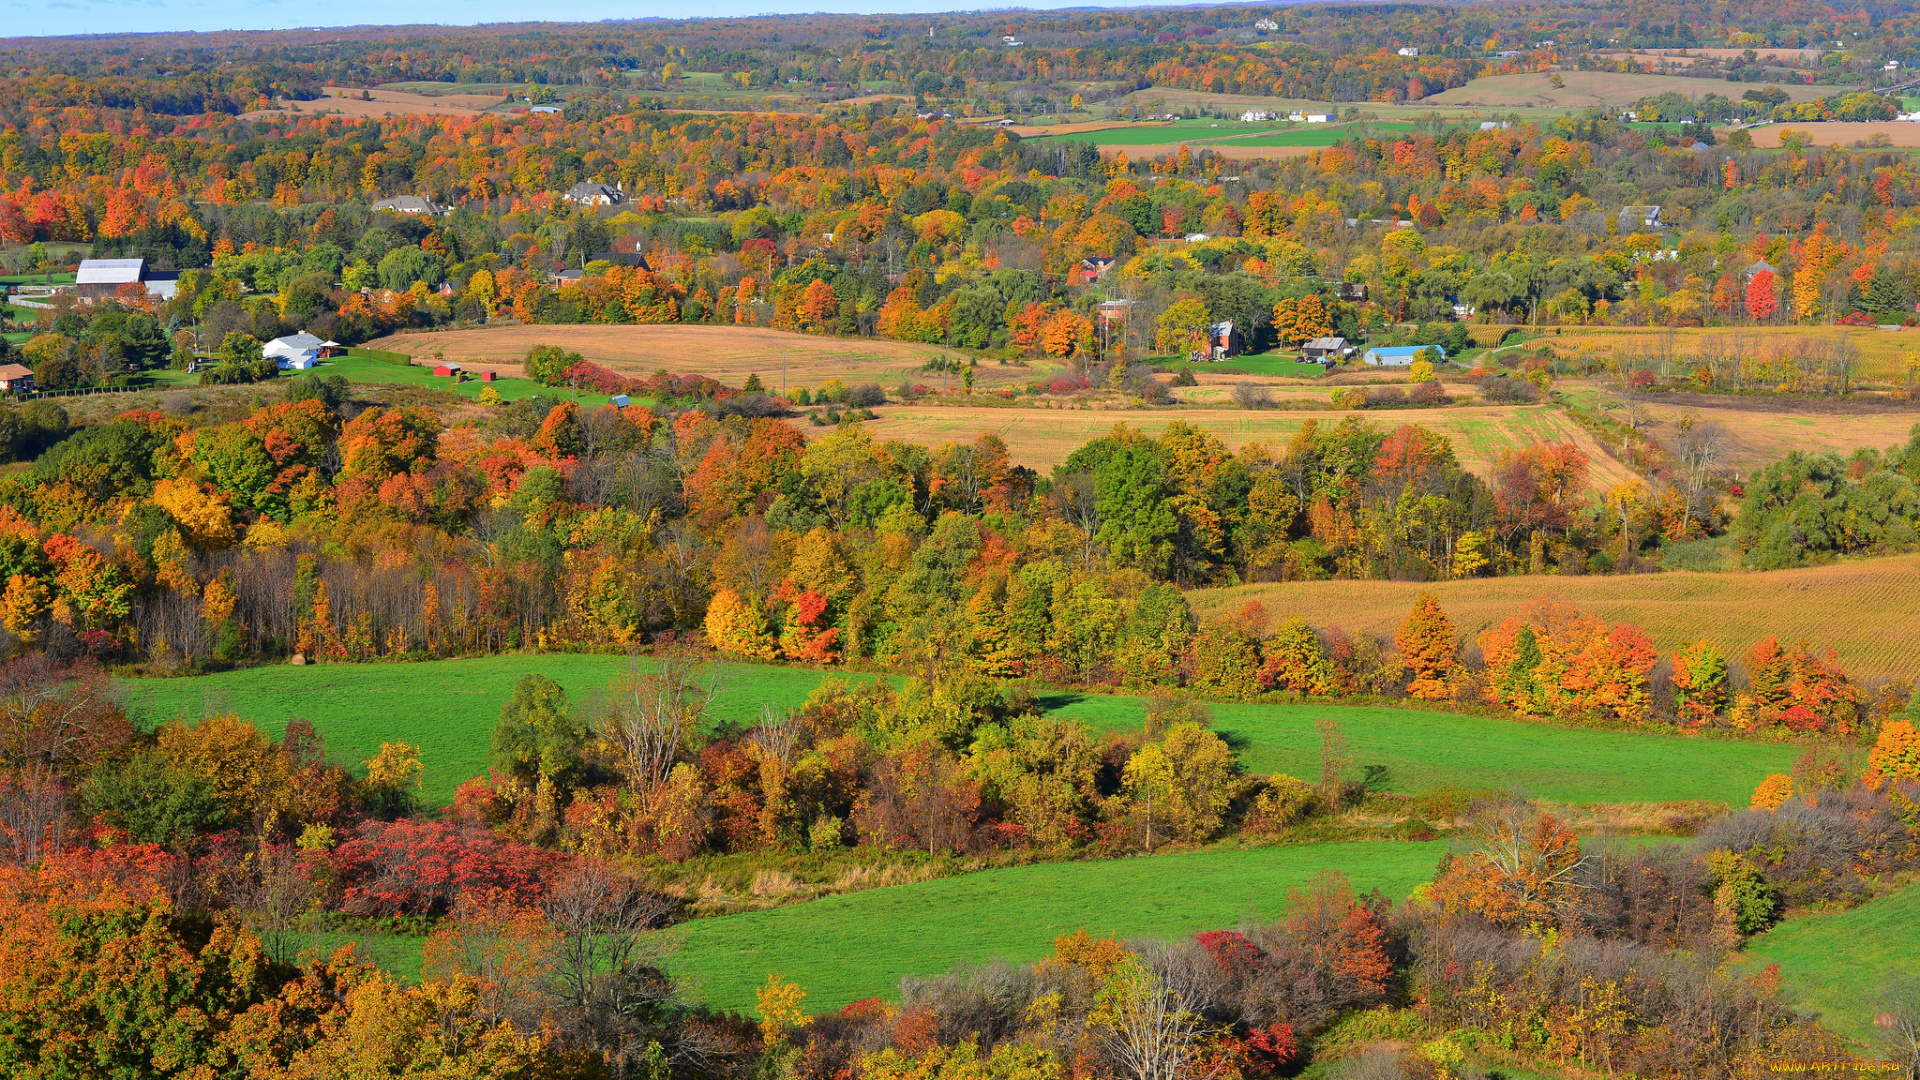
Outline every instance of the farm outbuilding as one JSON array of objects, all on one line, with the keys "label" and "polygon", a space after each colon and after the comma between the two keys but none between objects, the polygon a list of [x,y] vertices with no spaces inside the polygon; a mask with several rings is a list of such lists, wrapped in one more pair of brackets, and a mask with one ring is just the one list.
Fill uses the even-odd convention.
[{"label": "farm outbuilding", "polygon": [[1423,346],[1379,347],[1368,349],[1362,358],[1364,362],[1371,365],[1387,367],[1410,367],[1422,350],[1430,349],[1437,354],[1442,362],[1447,361],[1447,353],[1443,346],[1436,345]]}]

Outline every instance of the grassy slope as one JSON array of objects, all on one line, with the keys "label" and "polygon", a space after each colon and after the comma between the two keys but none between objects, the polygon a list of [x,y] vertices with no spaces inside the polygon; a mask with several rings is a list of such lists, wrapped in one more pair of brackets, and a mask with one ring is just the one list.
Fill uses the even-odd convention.
[{"label": "grassy slope", "polygon": [[1341,869],[1362,891],[1377,887],[1397,900],[1430,876],[1445,844],[1435,843],[1360,843],[1216,850],[1142,858],[1018,867],[861,892],[763,911],[684,924],[684,945],[668,967],[691,979],[701,998],[719,1008],[749,1010],[754,1006],[753,990],[775,972],[808,988],[807,1011],[818,1012],[869,996],[896,997],[901,975],[938,973],[963,962],[997,958],[1027,963],[1051,952],[1054,937],[1083,928],[1097,935],[1173,935],[1235,925],[1252,916],[1271,920],[1283,911],[1287,890],[1303,887],[1322,869]]},{"label": "grassy slope", "polygon": [[[492,386],[504,401],[534,395],[543,395],[556,401],[575,397],[570,390],[548,388],[526,379],[502,378],[490,383],[481,383],[476,376],[458,384],[449,378],[432,376],[431,358],[423,358],[411,366],[401,366],[359,356],[345,356],[320,362],[314,372],[321,374],[341,374],[356,383],[423,386],[446,390],[466,398],[477,399],[485,386]],[[602,405],[610,399],[605,395],[583,392],[576,396],[581,405]]]},{"label": "grassy slope", "polygon": [[[1661,801],[1699,798],[1739,804],[1766,773],[1786,769],[1794,749],[1762,744],[1570,729],[1420,711],[1328,705],[1215,705],[1217,723],[1253,771],[1315,776],[1319,771],[1316,718],[1337,717],[1351,742],[1355,764],[1387,764],[1393,790],[1415,793],[1442,787],[1521,788],[1533,794],[1567,802]],[[506,656],[409,664],[267,666],[187,679],[129,680],[126,684],[134,714],[149,723],[229,708],[279,734],[290,717],[303,717],[318,726],[334,755],[356,761],[372,755],[383,739],[414,742],[422,748],[428,804],[445,805],[460,782],[485,773],[491,730],[515,680],[529,672],[545,673],[582,701],[631,667],[628,658],[558,654]],[[726,687],[714,710],[718,720],[752,724],[764,705],[797,706],[826,675],[812,670],[725,664],[720,672]],[[1140,698],[1064,693],[1046,702],[1100,730],[1137,729],[1144,715]]]},{"label": "grassy slope", "polygon": [[[1800,747],[1568,728],[1385,707],[1217,704],[1212,706],[1216,728],[1234,745],[1251,772],[1279,772],[1310,779],[1319,776],[1319,737],[1314,723],[1325,716],[1337,720],[1349,741],[1354,765],[1385,764],[1392,770],[1388,790],[1412,794],[1448,787],[1493,790],[1518,787],[1530,795],[1570,803],[1650,802],[1701,799],[1745,806],[1753,787],[1770,772],[1788,770]],[[1139,698],[1088,696],[1062,702],[1061,711],[1102,730],[1138,728],[1144,715]]]},{"label": "grassy slope", "polygon": [[[446,805],[460,782],[486,773],[491,730],[517,678],[534,671],[554,679],[579,703],[631,668],[627,657],[555,654],[503,656],[409,664],[333,664],[301,667],[274,665],[192,678],[125,681],[134,715],[149,723],[229,709],[258,721],[276,738],[291,717],[301,717],[317,725],[334,757],[359,761],[374,754],[382,740],[405,740],[421,746],[428,805]],[[718,673],[725,687],[714,708],[717,719],[750,724],[758,719],[763,702],[780,707],[798,705],[819,682],[821,674],[807,670],[724,664]]]},{"label": "grassy slope", "polygon": [[1883,976],[1896,971],[1920,972],[1920,885],[1913,885],[1852,910],[1832,915],[1813,915],[1792,920],[1751,940],[1744,952],[1758,964],[1779,963],[1784,984],[1797,993],[1801,1007],[1821,1013],[1830,1028],[1872,1046],[1875,1042],[1872,1018],[1880,1008],[1877,998]]}]

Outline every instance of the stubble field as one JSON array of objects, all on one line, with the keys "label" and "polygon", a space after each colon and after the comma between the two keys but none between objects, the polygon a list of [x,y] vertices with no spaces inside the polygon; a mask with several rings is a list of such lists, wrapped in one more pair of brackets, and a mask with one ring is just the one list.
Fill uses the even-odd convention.
[{"label": "stubble field", "polygon": [[1755,147],[1771,148],[1782,146],[1782,135],[1789,130],[1805,132],[1815,147],[1853,147],[1857,143],[1872,146],[1877,136],[1884,136],[1891,147],[1920,147],[1920,123],[1896,121],[1884,122],[1796,122],[1778,123],[1753,129],[1751,133]]},{"label": "stubble field", "polygon": [[1696,640],[1710,640],[1731,658],[1742,658],[1758,640],[1771,633],[1790,643],[1804,639],[1819,649],[1833,648],[1849,673],[1859,679],[1920,679],[1920,554],[1777,571],[1708,573],[1676,571],[1650,575],[1510,577],[1421,584],[1378,581],[1285,582],[1190,592],[1197,614],[1218,616],[1256,599],[1278,618],[1301,617],[1313,624],[1392,635],[1422,591],[1435,594],[1465,641],[1537,597],[1565,600],[1608,622],[1630,622],[1646,630],[1663,654]]},{"label": "stubble field", "polygon": [[[367,347],[408,354],[419,360],[441,357],[475,370],[486,369],[517,377],[526,354],[535,345],[557,345],[629,375],[646,376],[662,368],[676,373],[706,375],[737,386],[751,373],[757,373],[770,390],[778,392],[784,364],[787,386],[816,388],[831,377],[847,382],[879,381],[891,386],[904,377],[937,386],[940,376],[922,371],[923,364],[945,352],[938,346],[873,338],[839,338],[790,333],[765,328],[670,324],[662,325],[568,325],[498,326],[438,332],[408,331],[376,339]],[[1042,369],[986,364],[975,373],[981,387],[1030,380]]]},{"label": "stubble field", "polygon": [[[1531,106],[1554,108],[1615,107],[1631,105],[1642,98],[1672,92],[1695,98],[1711,93],[1726,96],[1731,85],[1724,80],[1666,75],[1572,70],[1486,76],[1422,99],[1423,106],[1505,108]],[[1834,92],[1834,87],[1784,84],[1778,84],[1794,102],[1813,100]],[[1550,80],[1558,73],[1564,85],[1556,89]]]},{"label": "stubble field", "polygon": [[875,436],[936,445],[950,441],[966,441],[983,432],[993,432],[1007,442],[1014,461],[1043,472],[1064,461],[1073,450],[1122,423],[1156,435],[1177,420],[1214,434],[1235,450],[1253,441],[1280,444],[1292,438],[1309,419],[1326,426],[1351,416],[1387,430],[1410,424],[1422,426],[1448,438],[1463,468],[1488,476],[1501,451],[1538,443],[1575,442],[1592,458],[1596,484],[1608,484],[1626,478],[1626,471],[1561,411],[1547,406],[1512,406],[1346,412],[1205,408],[1146,410],[1059,409],[923,406],[888,406],[868,426]]}]

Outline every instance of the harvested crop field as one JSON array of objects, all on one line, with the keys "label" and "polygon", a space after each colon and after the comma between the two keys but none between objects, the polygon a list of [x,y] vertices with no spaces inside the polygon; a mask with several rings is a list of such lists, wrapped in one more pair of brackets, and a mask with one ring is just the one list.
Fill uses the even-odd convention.
[{"label": "harvested crop field", "polygon": [[[1656,402],[1644,408],[1657,422],[1644,430],[1656,441],[1669,445],[1676,434],[1674,423],[1689,412],[1725,425],[1730,439],[1724,464],[1740,473],[1760,468],[1794,451],[1818,452],[1831,451],[1845,456],[1862,447],[1882,450],[1908,441],[1912,429],[1920,420],[1920,410],[1891,410],[1852,412],[1813,412],[1717,407],[1722,401],[1689,396],[1681,403]],[[1752,399],[1733,399],[1744,405]]]},{"label": "harvested crop field", "polygon": [[1779,571],[1706,573],[1676,571],[1650,575],[1514,577],[1420,584],[1377,581],[1287,582],[1190,592],[1197,614],[1217,617],[1255,599],[1282,617],[1300,616],[1310,623],[1392,635],[1422,592],[1433,592],[1466,642],[1538,596],[1564,600],[1609,622],[1630,622],[1647,631],[1663,654],[1695,640],[1709,640],[1737,662],[1760,639],[1772,633],[1789,642],[1805,640],[1818,649],[1833,648],[1850,674],[1861,679],[1920,678],[1920,554]]},{"label": "harvested crop field", "polygon": [[[737,386],[754,372],[777,393],[784,361],[788,387],[817,387],[829,378],[885,382],[890,390],[902,377],[938,386],[940,376],[920,370],[927,360],[943,355],[939,346],[879,339],[820,337],[761,328],[668,324],[664,325],[500,326],[441,332],[403,332],[368,343],[371,348],[403,353],[422,359],[442,356],[474,370],[491,369],[506,375],[519,375],[522,360],[533,345],[557,345],[630,375],[643,376],[663,368],[676,373],[706,375]],[[1036,369],[987,364],[977,370],[978,386],[1025,381],[1035,376]]]},{"label": "harvested crop field", "polygon": [[[1422,104],[1447,106],[1508,107],[1531,105],[1558,108],[1598,106],[1614,107],[1631,105],[1642,98],[1672,92],[1695,98],[1711,93],[1727,95],[1729,84],[1725,80],[1648,74],[1588,71],[1559,71],[1564,87],[1556,88],[1550,84],[1555,72],[1542,72],[1488,76],[1422,99]],[[1835,87],[1777,84],[1795,102],[1813,100],[1834,92]]]},{"label": "harvested crop field", "polygon": [[[1689,370],[1702,351],[1765,359],[1790,357],[1797,353],[1836,349],[1843,344],[1853,355],[1856,381],[1869,385],[1889,386],[1900,374],[1905,354],[1920,352],[1920,329],[1847,328],[1828,326],[1735,326],[1701,328],[1561,327],[1538,340],[1564,357],[1593,352],[1614,360],[1625,356],[1660,375],[1661,356],[1667,356],[1673,374]],[[1920,131],[1920,124],[1904,125]]]},{"label": "harvested crop field", "polygon": [[1044,472],[1063,461],[1075,449],[1122,423],[1156,435],[1176,419],[1217,435],[1233,449],[1257,440],[1276,444],[1290,439],[1309,418],[1328,425],[1351,415],[1388,430],[1407,424],[1422,426],[1448,438],[1464,467],[1487,476],[1502,449],[1573,440],[1592,458],[1596,484],[1605,486],[1627,477],[1618,464],[1561,411],[1548,407],[1479,407],[1393,410],[1369,413],[1226,409],[1114,410],[917,406],[888,406],[868,426],[875,436],[935,445],[951,441],[966,441],[985,431],[995,433],[1007,442],[1013,461]]},{"label": "harvested crop field", "polygon": [[1789,130],[1806,132],[1813,145],[1820,147],[1840,146],[1851,147],[1858,143],[1871,146],[1877,136],[1885,135],[1888,145],[1895,147],[1920,147],[1920,123],[1897,121],[1884,122],[1793,122],[1768,125],[1752,129],[1751,134],[1757,147],[1780,147],[1783,133]]},{"label": "harvested crop field", "polygon": [[[352,117],[377,117],[408,115],[442,116],[471,118],[481,115],[482,111],[502,103],[501,97],[475,94],[429,96],[383,89],[365,90],[371,100],[361,100],[362,90],[329,86],[326,97],[314,101],[285,103],[285,110],[312,113],[337,113]],[[274,115],[270,112],[250,115]]]}]

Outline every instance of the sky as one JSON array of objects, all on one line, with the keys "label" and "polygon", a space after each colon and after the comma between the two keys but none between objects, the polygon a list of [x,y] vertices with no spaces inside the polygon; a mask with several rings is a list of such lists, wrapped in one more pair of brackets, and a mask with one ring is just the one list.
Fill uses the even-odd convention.
[{"label": "sky", "polygon": [[[419,24],[473,25],[479,23],[530,21],[563,13],[566,21],[595,21],[607,19],[710,17],[814,12],[891,13],[940,12],[966,8],[966,0],[731,0],[613,2],[609,0],[575,0],[559,8],[506,0],[415,0],[400,4],[372,0],[35,0],[0,0],[0,37],[140,32],[255,30],[362,25]],[[1140,2],[1090,4],[1085,0],[1021,0],[1019,4],[985,5],[976,10],[1001,7],[1050,8],[1077,6],[1150,6]]]}]

